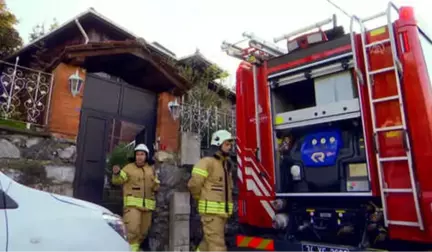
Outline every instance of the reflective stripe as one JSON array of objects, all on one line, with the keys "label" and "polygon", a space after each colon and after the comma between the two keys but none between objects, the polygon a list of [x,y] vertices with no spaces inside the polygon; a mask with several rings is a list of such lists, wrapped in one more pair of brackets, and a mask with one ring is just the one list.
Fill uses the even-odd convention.
[{"label": "reflective stripe", "polygon": [[130,243],[130,247],[132,251],[139,251],[140,249],[140,244],[136,243],[132,243],[131,245]]},{"label": "reflective stripe", "polygon": [[193,168],[192,173],[192,174],[196,174],[202,176],[206,178],[208,177],[208,172],[206,170],[198,168]]},{"label": "reflective stripe", "polygon": [[141,198],[130,196],[126,196],[124,199],[124,206],[131,206],[140,207],[144,207],[150,210],[155,210],[156,204],[155,200],[149,199],[144,199],[144,200]]},{"label": "reflective stripe", "polygon": [[155,210],[156,206],[156,204],[155,200],[149,199],[145,199],[145,207],[150,210]]},{"label": "reflective stripe", "polygon": [[269,251],[274,251],[274,241],[271,239],[266,239],[259,237],[251,237],[238,235],[236,241],[237,239],[236,243],[237,247],[244,248],[249,248],[262,250]]},{"label": "reflective stripe", "polygon": [[226,214],[226,204],[228,204],[228,214],[232,214],[233,210],[233,203],[217,202],[204,200],[200,200],[198,206],[198,212],[202,214]]},{"label": "reflective stripe", "polygon": [[121,169],[119,176],[120,174],[120,176],[123,180],[127,180],[128,176],[127,176],[126,172],[125,172],[122,170]]},{"label": "reflective stripe", "polygon": [[115,184],[119,185],[125,183],[123,182],[127,181],[127,177],[128,178],[126,173],[122,170],[121,170],[119,174],[113,174],[112,179],[112,183]]}]

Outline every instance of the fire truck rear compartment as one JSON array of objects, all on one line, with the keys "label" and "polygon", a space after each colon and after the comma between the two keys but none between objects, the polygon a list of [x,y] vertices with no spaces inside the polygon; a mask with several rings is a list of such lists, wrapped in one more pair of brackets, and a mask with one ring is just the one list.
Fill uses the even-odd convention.
[{"label": "fire truck rear compartment", "polygon": [[[287,82],[290,76],[282,78],[277,81],[282,84],[272,90],[273,111],[275,115],[275,128],[282,139],[289,137],[291,141],[290,150],[282,150],[277,161],[279,169],[278,184],[278,196],[302,196],[320,194],[340,194],[340,196],[350,194],[370,194],[370,189],[368,172],[357,88],[350,70],[344,70],[343,64],[350,61],[346,60],[330,63],[311,70],[308,72],[319,72],[323,69],[335,68],[339,66],[339,71],[291,83]],[[295,73],[291,76],[301,76],[301,73]],[[290,77],[294,79],[298,77]]]},{"label": "fire truck rear compartment", "polygon": [[360,119],[350,119],[309,127],[305,127],[294,129],[290,132],[294,142],[290,150],[281,153],[280,165],[281,189],[280,193],[337,193],[360,192],[370,192],[364,144]]},{"label": "fire truck rear compartment", "polygon": [[[277,190],[276,197],[287,202],[286,209],[279,211],[278,218],[288,216],[286,231],[298,240],[317,242],[325,242],[355,246],[361,243],[363,231],[370,215],[368,211],[369,202],[377,200],[371,194],[362,120],[357,87],[352,71],[351,59],[347,56],[295,72],[272,81],[272,110],[274,115],[274,128],[282,142],[289,139],[290,143],[288,148],[282,144],[277,157]],[[363,198],[352,197],[357,195]]]},{"label": "fire truck rear compartment", "polygon": [[[273,82],[272,95],[273,110],[275,117],[274,121],[276,130],[283,130],[335,121],[360,117],[360,105],[359,105],[357,88],[353,78],[351,70],[342,70],[348,67],[351,61],[346,60],[336,62],[302,72],[296,73]],[[321,74],[334,69],[335,72],[323,75]],[[314,79],[312,75],[318,75]]]}]

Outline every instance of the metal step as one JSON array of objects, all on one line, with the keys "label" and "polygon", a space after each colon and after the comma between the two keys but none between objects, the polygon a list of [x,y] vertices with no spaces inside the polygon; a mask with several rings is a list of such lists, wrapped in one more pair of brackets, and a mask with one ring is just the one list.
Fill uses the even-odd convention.
[{"label": "metal step", "polygon": [[407,161],[408,159],[408,157],[407,156],[404,156],[400,157],[383,157],[385,158],[380,157],[379,160],[381,162],[385,162],[400,161]]},{"label": "metal step", "polygon": [[372,47],[377,45],[386,43],[390,42],[390,41],[389,37],[388,39],[378,40],[380,41],[375,41],[371,43],[365,45],[366,48]]},{"label": "metal step", "polygon": [[399,96],[397,95],[393,96],[383,97],[382,98],[372,99],[372,102],[375,103],[386,102],[384,101],[398,100],[399,98]]},{"label": "metal step", "polygon": [[418,227],[421,225],[417,222],[402,221],[388,220],[388,224],[401,226],[405,226]]},{"label": "metal step", "polygon": [[413,191],[412,189],[408,188],[384,188],[383,190],[384,192],[393,193],[412,193]]},{"label": "metal step", "polygon": [[404,127],[401,125],[397,125],[399,126],[383,127],[379,128],[375,128],[375,132],[382,132],[389,131],[400,130],[404,130]]},{"label": "metal step", "polygon": [[369,72],[370,75],[373,75],[386,72],[391,71],[397,69],[393,66],[391,67],[383,68],[375,70]]}]

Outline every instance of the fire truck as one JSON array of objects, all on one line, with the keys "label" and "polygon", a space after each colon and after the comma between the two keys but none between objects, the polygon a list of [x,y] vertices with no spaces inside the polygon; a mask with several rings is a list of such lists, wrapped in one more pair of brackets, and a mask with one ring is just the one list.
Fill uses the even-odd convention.
[{"label": "fire truck", "polygon": [[[241,230],[236,239],[238,248],[277,251],[353,251],[374,249],[391,250],[429,250],[432,246],[432,38],[417,20],[412,7],[398,7],[390,2],[384,12],[365,18],[351,16],[350,32],[346,33],[343,27],[337,24],[335,15],[331,18],[279,37],[270,43],[249,32],[242,34],[249,43],[245,49],[237,43],[222,42],[222,49],[229,55],[242,60],[236,72],[236,93],[238,186],[239,190],[238,213]],[[380,18],[385,21],[382,26],[372,27]],[[275,44],[286,39],[287,48]]]}]

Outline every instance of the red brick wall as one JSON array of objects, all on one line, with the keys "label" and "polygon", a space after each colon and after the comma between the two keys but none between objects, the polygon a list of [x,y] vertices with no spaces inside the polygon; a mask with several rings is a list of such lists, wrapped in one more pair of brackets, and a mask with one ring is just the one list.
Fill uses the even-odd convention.
[{"label": "red brick wall", "polygon": [[159,136],[160,145],[165,146],[167,151],[177,152],[179,148],[180,130],[180,123],[178,118],[175,122],[171,115],[168,108],[168,103],[174,100],[176,96],[174,96],[169,93],[161,93],[158,98],[157,118],[156,137],[157,140]]},{"label": "red brick wall", "polygon": [[78,96],[73,97],[70,91],[68,80],[70,75],[74,74],[77,69],[81,78],[85,79],[85,70],[72,66],[61,63],[53,72],[54,76],[54,84],[52,92],[51,103],[48,125],[50,132],[62,137],[73,139],[75,139],[78,134],[80,115],[80,111],[82,102],[84,86],[81,87],[81,92]]}]

